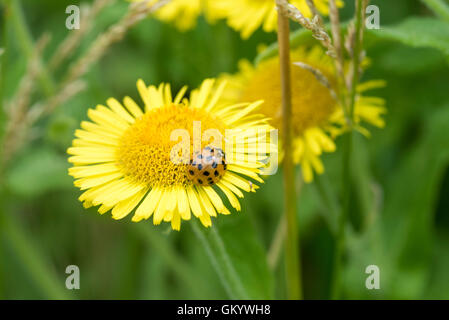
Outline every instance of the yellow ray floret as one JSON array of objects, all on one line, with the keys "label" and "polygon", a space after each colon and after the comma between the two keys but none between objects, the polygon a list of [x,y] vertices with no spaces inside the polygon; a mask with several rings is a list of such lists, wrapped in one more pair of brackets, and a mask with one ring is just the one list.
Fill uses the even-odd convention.
[{"label": "yellow ray floret", "polygon": [[[186,86],[173,98],[169,84],[148,87],[142,80],[137,80],[137,88],[144,105],[142,110],[132,98],[125,97],[122,103],[113,98],[108,99],[105,105],[99,105],[94,109],[89,109],[87,114],[91,121],[83,121],[80,129],[76,130],[72,146],[66,151],[71,155],[68,160],[74,165],[68,171],[75,179],[74,185],[84,191],[79,198],[85,207],[98,206],[101,214],[110,211],[114,219],[121,219],[133,212],[132,222],[152,218],[155,225],[165,222],[171,222],[172,229],[179,230],[182,220],[190,220],[193,214],[206,228],[212,224],[212,216],[231,214],[226,201],[236,210],[241,209],[238,199],[244,196],[242,191],[253,192],[258,188],[252,181],[263,182],[259,175],[265,164],[261,159],[265,159],[274,147],[260,134],[267,135],[271,129],[263,115],[255,115],[255,110],[261,106],[261,101],[225,106],[220,98],[225,86],[225,81],[216,85],[214,79],[206,79],[198,89],[191,92],[190,100],[184,97]],[[209,172],[198,171],[202,179],[191,179],[195,147],[201,152],[210,148],[224,151],[225,159],[220,163],[222,172],[218,180],[206,179],[211,174],[218,176],[218,168]],[[212,141],[206,132],[219,132],[218,138],[214,136]],[[229,140],[236,143],[224,143],[229,128]],[[174,149],[182,142],[182,149]],[[238,144],[239,140],[244,140],[245,144]],[[229,144],[231,152],[227,154]],[[257,151],[264,150],[262,155]],[[239,161],[233,162],[233,157]]]},{"label": "yellow ray floret", "polygon": [[[257,29],[262,25],[264,32],[270,32],[276,30],[277,22],[277,15],[276,4],[274,0],[212,0],[210,3],[210,10],[216,17],[225,18],[230,26],[241,34],[242,38],[247,39]],[[291,0],[290,3],[300,10],[303,15],[309,19],[312,15],[306,0]],[[322,14],[327,16],[329,13],[328,0],[315,0],[314,3],[318,11]],[[337,4],[340,8],[343,4],[343,1],[337,1]]]},{"label": "yellow ray floret", "polygon": [[[179,31],[186,31],[192,29],[196,25],[198,17],[202,14],[204,14],[208,21],[212,21],[216,20],[216,12],[210,10],[210,4],[216,0],[171,0],[155,12],[155,17],[164,22],[173,24]],[[149,0],[147,5],[152,6],[161,0]],[[127,0],[133,2],[138,2],[144,0]]]}]

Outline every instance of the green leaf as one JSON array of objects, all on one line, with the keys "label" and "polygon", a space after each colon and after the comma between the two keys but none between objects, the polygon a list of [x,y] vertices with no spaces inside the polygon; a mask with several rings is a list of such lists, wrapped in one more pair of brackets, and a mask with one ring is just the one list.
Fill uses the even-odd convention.
[{"label": "green leaf", "polygon": [[412,47],[418,48],[423,47],[435,48],[443,52],[447,56],[449,56],[449,24],[443,21],[437,19],[431,18],[411,17],[394,26],[387,26],[377,30],[367,30],[367,35],[369,40],[379,40],[383,41],[388,40],[397,41]]},{"label": "green leaf", "polygon": [[[312,36],[312,34],[308,29],[301,28],[290,34],[290,46],[293,48],[297,47],[297,46],[316,41]],[[266,49],[259,53],[255,59],[255,63],[257,64],[262,61],[278,54],[278,43],[274,42],[266,48]]]},{"label": "green leaf", "polygon": [[382,221],[385,240],[388,246],[391,261],[396,261],[396,269],[392,289],[393,297],[407,293],[407,298],[419,298],[427,280],[427,274],[431,266],[432,248],[434,241],[434,213],[442,174],[449,164],[449,142],[447,138],[447,129],[449,125],[449,108],[442,108],[427,120],[423,129],[423,135],[392,174],[384,194],[390,199],[386,203]]},{"label": "green leaf", "polygon": [[72,180],[67,171],[69,166],[66,157],[47,147],[42,147],[29,150],[11,168],[7,176],[7,184],[11,191],[19,195],[28,197],[40,195],[48,191],[72,187]]},{"label": "green leaf", "polygon": [[206,229],[197,222],[191,224],[194,232],[205,247],[206,252],[209,258],[228,294],[233,299],[273,299],[273,276],[269,269],[267,264],[265,251],[257,238],[248,216],[244,211],[225,217],[221,217],[215,221],[213,227]]},{"label": "green leaf", "polygon": [[29,231],[25,229],[16,216],[8,212],[0,217],[0,234],[5,241],[11,248],[28,274],[30,278],[43,294],[45,298],[52,299],[74,299],[72,292],[64,287],[64,280],[52,270],[52,266],[49,262],[49,258],[38,243],[30,236]]},{"label": "green leaf", "polygon": [[449,299],[449,292],[447,289],[449,285],[449,273],[447,272],[449,269],[449,253],[447,249],[449,245],[449,239],[447,234],[437,234],[434,251],[433,254],[430,279],[428,281],[428,287],[422,295],[422,299],[443,299],[445,300]]},{"label": "green leaf", "polygon": [[395,74],[410,76],[410,75],[415,76],[419,73],[427,73],[438,71],[445,62],[445,56],[442,52],[432,48],[416,48],[412,50],[406,45],[394,43],[383,48],[385,46],[382,46],[383,53],[376,61],[376,67],[381,69],[383,71]]},{"label": "green leaf", "polygon": [[[398,24],[391,26],[385,26],[378,30],[372,29],[365,30],[366,36],[366,42],[373,44],[379,41],[396,41],[412,47],[420,48],[424,47],[433,48],[441,51],[447,56],[449,56],[449,24],[443,21],[433,18],[410,17]],[[300,45],[313,44],[319,45],[319,42],[312,37],[311,31],[301,28],[291,34],[290,39],[290,46],[294,48]],[[277,41],[269,46],[256,57],[255,62],[256,64],[263,60],[271,57],[277,55],[278,51]],[[344,23],[342,29],[347,28]]]}]

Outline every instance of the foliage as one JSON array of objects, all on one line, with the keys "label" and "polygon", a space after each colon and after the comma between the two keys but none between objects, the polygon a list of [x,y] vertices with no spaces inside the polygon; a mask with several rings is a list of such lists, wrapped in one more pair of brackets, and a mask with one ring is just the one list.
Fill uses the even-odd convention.
[{"label": "foliage", "polygon": [[[110,97],[137,96],[134,80],[142,77],[147,83],[172,82],[176,90],[186,83],[192,89],[204,78],[236,71],[239,59],[260,59],[276,53],[275,34],[266,34],[259,30],[248,41],[244,41],[221,21],[209,26],[202,17],[195,29],[182,33],[171,26],[149,18],[133,28],[125,39],[112,47],[101,61],[86,74],[87,89],[59,108],[45,121],[40,121],[31,141],[5,172],[0,197],[0,298],[129,298],[134,299],[219,298],[250,298],[261,299],[282,298],[284,267],[281,262],[273,271],[268,267],[266,255],[282,213],[281,171],[270,177],[257,193],[246,197],[242,211],[215,221],[212,230],[200,230],[194,225],[178,233],[144,222],[137,224],[96,214],[95,209],[85,210],[77,200],[78,194],[67,174],[66,149],[77,123],[85,118],[86,110]],[[354,182],[351,212],[351,228],[344,271],[344,297],[352,299],[403,298],[448,298],[449,278],[449,218],[449,152],[449,96],[448,92],[449,60],[449,23],[434,16],[422,5],[418,10],[413,0],[379,2],[382,28],[367,33],[368,53],[372,63],[365,79],[386,79],[387,87],[376,92],[387,101],[386,129],[373,129],[371,138],[356,137],[354,150],[357,163],[352,172]],[[337,140],[338,152],[324,156],[326,173],[319,181],[302,187],[298,210],[304,266],[306,298],[329,298],[330,259],[333,253],[333,231],[335,207],[341,185],[341,141]],[[45,31],[52,31],[52,40],[44,55],[44,59],[69,32],[64,27],[65,1],[33,1],[27,0],[22,3],[31,38],[36,39]],[[11,98],[25,69],[27,56],[11,21],[2,16],[1,47],[10,47],[10,53],[2,55],[1,86],[3,97],[7,100]],[[93,38],[124,13],[126,4],[118,2],[103,11],[92,30],[75,54],[75,58],[81,54]],[[72,263],[81,268],[81,289],[72,293],[65,290],[65,267]],[[381,290],[366,291],[364,269],[372,263],[381,268]],[[300,29],[293,36],[293,45],[313,43],[308,32]],[[258,55],[257,48],[260,43],[268,44],[268,50]],[[387,24],[383,26],[382,13],[388,15]],[[3,113],[0,121],[3,132],[5,120]],[[46,91],[40,90],[34,94],[42,97]],[[391,12],[401,6],[401,14]]]}]

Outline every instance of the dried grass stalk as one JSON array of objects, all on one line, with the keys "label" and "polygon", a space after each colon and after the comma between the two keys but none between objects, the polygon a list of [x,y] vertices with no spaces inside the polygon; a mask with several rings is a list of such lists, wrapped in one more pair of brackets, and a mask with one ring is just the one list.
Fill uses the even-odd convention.
[{"label": "dried grass stalk", "polygon": [[312,73],[318,81],[330,91],[332,97],[336,100],[338,100],[338,97],[331,84],[327,77],[319,70],[305,63],[301,62],[294,62],[293,64],[302,68]]},{"label": "dried grass stalk", "polygon": [[333,45],[330,37],[327,33],[325,29],[321,26],[319,20],[320,20],[319,16],[316,16],[311,20],[303,16],[303,15],[293,4],[289,4],[287,0],[277,0],[278,10],[285,16],[300,24],[305,28],[311,31],[314,38],[320,41],[327,50],[327,54],[332,57],[336,57],[336,51]]},{"label": "dried grass stalk", "polygon": [[147,16],[169,2],[169,0],[161,0],[151,6],[149,4],[150,0],[144,0],[146,1],[137,2],[130,4],[127,14],[117,23],[113,25],[104,33],[98,36],[89,49],[86,54],[76,61],[74,65],[70,68],[68,75],[64,81],[65,85],[84,75],[92,64],[97,61],[103,56],[108,48],[114,43],[122,39],[128,30]]},{"label": "dried grass stalk", "polygon": [[20,82],[15,94],[6,105],[6,112],[8,119],[5,128],[5,132],[3,146],[3,155],[2,159],[3,163],[7,162],[11,156],[19,147],[23,137],[24,136],[25,120],[29,107],[31,96],[35,87],[34,85],[36,80],[42,69],[41,58],[42,53],[50,40],[50,35],[46,32],[37,42],[31,57],[28,63],[26,71]]},{"label": "dried grass stalk", "polygon": [[[88,71],[91,66],[101,58],[112,44],[121,40],[130,28],[161,7],[171,0],[161,0],[150,6],[150,0],[144,0],[144,1],[133,3],[128,6],[128,11],[122,19],[96,38],[86,53],[71,66],[56,94],[42,101],[35,103],[32,108],[28,110],[30,95],[33,89],[33,81],[44,69],[32,67],[40,63],[39,54],[36,54],[36,57],[30,65],[30,69],[24,77],[21,92],[16,95],[26,100],[12,103],[20,106],[16,115],[10,117],[7,133],[5,136],[4,143],[3,166],[23,144],[25,140],[30,127],[43,116],[52,112],[60,105],[67,101],[86,87],[84,82],[80,78]],[[67,51],[78,43],[80,35],[78,34],[60,46],[60,53],[67,56]],[[97,0],[95,10],[100,10],[109,0]],[[57,66],[60,62],[59,58],[55,58],[53,64]]]}]

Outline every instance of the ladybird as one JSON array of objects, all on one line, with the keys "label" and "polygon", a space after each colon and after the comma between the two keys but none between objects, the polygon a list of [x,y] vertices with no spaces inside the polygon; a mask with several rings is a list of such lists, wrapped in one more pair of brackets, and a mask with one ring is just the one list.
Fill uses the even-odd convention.
[{"label": "ladybird", "polygon": [[197,153],[190,162],[188,169],[188,176],[191,181],[195,184],[203,186],[209,186],[214,184],[218,182],[225,173],[227,169],[227,165],[225,157],[223,150],[219,148],[215,148],[207,146],[203,149],[201,153]]}]

